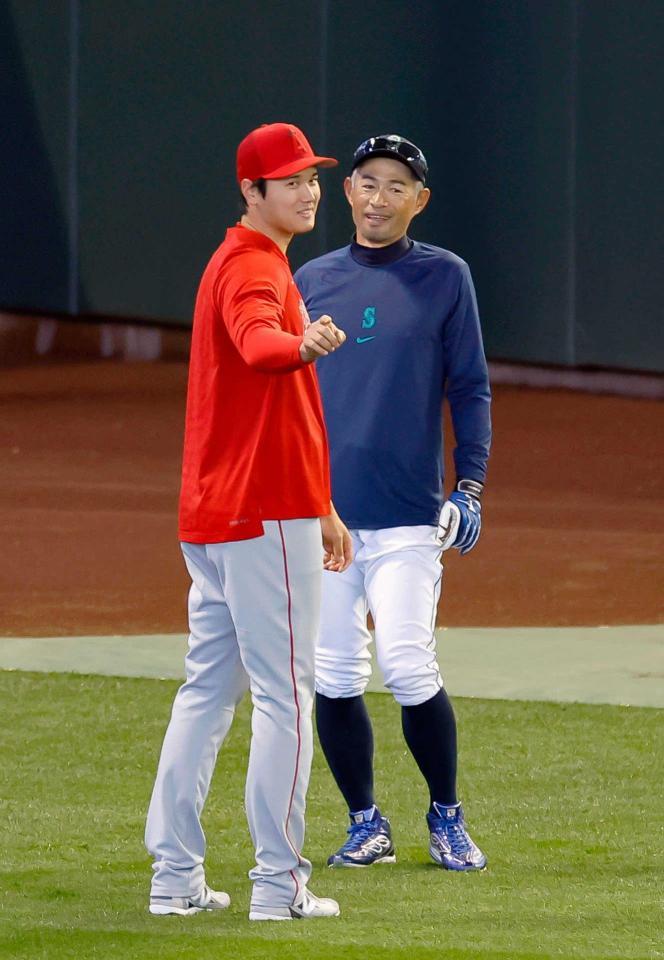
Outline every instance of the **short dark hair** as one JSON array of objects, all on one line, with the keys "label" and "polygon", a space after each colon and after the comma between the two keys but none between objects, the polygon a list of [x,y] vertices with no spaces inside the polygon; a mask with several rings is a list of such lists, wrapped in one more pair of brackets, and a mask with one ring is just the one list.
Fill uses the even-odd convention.
[{"label": "short dark hair", "polygon": [[[267,182],[265,178],[260,178],[252,182],[252,186],[257,188],[260,194],[263,198],[266,196]],[[247,213],[248,207],[245,198],[240,190],[241,209],[242,213]]]}]

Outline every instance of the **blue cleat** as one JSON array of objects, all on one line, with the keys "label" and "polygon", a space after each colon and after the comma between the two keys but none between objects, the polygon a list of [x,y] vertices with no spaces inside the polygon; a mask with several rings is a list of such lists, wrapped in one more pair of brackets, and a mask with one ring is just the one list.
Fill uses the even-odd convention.
[{"label": "blue cleat", "polygon": [[381,816],[377,807],[373,805],[370,809],[351,814],[351,824],[347,831],[349,835],[348,839],[338,851],[329,857],[327,862],[329,867],[364,867],[377,863],[394,863],[396,859],[389,820]]},{"label": "blue cleat", "polygon": [[426,814],[430,833],[429,853],[437,864],[446,869],[458,871],[481,870],[486,866],[487,858],[471,839],[466,829],[461,803],[454,805],[444,805],[433,802],[435,813]]}]

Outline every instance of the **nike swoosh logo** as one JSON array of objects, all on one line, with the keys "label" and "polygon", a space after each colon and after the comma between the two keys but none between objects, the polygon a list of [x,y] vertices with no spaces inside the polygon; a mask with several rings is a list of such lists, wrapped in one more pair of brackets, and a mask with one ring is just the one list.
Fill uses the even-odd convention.
[{"label": "nike swoosh logo", "polygon": [[375,336],[370,336],[368,337],[357,337],[356,340],[357,343],[360,344],[367,342],[371,340],[375,339]]}]

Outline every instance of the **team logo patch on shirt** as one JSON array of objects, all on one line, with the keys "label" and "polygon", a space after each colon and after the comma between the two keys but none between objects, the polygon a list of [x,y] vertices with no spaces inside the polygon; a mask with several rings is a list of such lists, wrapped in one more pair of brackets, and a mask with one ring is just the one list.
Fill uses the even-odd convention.
[{"label": "team logo patch on shirt", "polygon": [[[376,323],[376,306],[368,306],[363,310],[362,329],[365,330],[370,330],[374,328]],[[374,339],[376,335],[372,335],[368,336],[361,336],[356,337],[356,341],[359,345]]]},{"label": "team logo patch on shirt", "polygon": [[363,312],[362,329],[372,329],[376,323],[376,306],[367,306]]}]

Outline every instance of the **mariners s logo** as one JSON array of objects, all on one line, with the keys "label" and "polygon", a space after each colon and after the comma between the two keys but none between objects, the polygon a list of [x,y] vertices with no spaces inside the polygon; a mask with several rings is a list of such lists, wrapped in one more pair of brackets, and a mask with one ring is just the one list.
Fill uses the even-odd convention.
[{"label": "mariners s logo", "polygon": [[[362,327],[363,330],[371,330],[375,327],[376,321],[376,306],[368,306],[363,310]],[[367,336],[358,336],[355,341],[360,344],[373,340],[375,338],[375,334]]]}]

